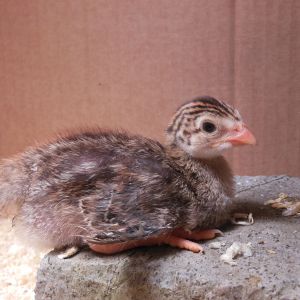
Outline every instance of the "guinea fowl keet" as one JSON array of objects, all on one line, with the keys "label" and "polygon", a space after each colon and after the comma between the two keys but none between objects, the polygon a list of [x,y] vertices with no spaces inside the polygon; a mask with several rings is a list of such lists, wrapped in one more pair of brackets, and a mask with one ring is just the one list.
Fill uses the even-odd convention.
[{"label": "guinea fowl keet", "polygon": [[14,158],[2,161],[0,169],[0,209],[2,215],[12,216],[16,230],[22,234],[22,238],[38,244],[58,249],[69,248],[68,255],[74,254],[78,248],[87,245],[96,252],[111,254],[140,246],[165,244],[197,252],[202,251],[202,246],[190,240],[212,239],[219,231],[215,229],[229,220],[234,194],[233,176],[230,167],[221,155],[223,151],[237,145],[254,144],[255,138],[244,124],[238,111],[226,104],[211,97],[203,97],[191,101],[179,107],[167,129],[167,143],[163,146],[159,142],[137,135],[131,135],[123,132],[95,130],[59,137],[53,142],[29,149]]}]

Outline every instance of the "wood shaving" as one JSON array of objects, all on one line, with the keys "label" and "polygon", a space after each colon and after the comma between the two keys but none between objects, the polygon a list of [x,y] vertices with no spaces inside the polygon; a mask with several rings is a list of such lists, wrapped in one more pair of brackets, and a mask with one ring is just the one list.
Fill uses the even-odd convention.
[{"label": "wood shaving", "polygon": [[0,247],[0,300],[7,300],[15,299],[22,300],[30,300],[34,299],[34,291],[36,274],[41,258],[44,256],[45,252],[39,252],[24,246],[20,245],[17,241],[11,226],[11,221],[0,219],[0,232],[1,236]]},{"label": "wood shaving", "polygon": [[271,207],[278,209],[284,209],[282,213],[283,216],[300,216],[300,200],[297,198],[288,196],[287,194],[281,193],[280,193],[278,197],[279,198],[267,200],[264,204],[267,205],[271,205]]},{"label": "wood shaving", "polygon": [[250,276],[248,280],[250,284],[257,286],[260,286],[262,281],[262,278],[258,276]]},{"label": "wood shaving", "polygon": [[233,266],[237,265],[237,262],[233,259],[239,256],[249,257],[252,256],[251,243],[247,243],[234,242],[226,251],[223,255],[220,256],[220,259],[226,263],[231,264],[229,265]]},{"label": "wood shaving", "polygon": [[254,224],[254,219],[252,213],[246,214],[248,213],[234,213],[232,217],[231,218],[231,223],[235,225],[237,225],[248,226]]}]

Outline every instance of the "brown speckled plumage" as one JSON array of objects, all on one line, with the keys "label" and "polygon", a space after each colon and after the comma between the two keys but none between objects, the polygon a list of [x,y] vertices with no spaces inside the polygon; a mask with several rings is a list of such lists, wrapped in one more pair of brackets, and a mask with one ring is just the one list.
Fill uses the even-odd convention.
[{"label": "brown speckled plumage", "polygon": [[[221,225],[228,219],[233,195],[233,182],[231,170],[222,156],[200,158],[190,154],[180,143],[193,143],[193,140],[188,141],[192,134],[198,134],[194,120],[209,106],[210,114],[235,120],[241,118],[234,110],[224,104],[212,103],[212,98],[201,98],[188,104],[188,112],[183,108],[174,118],[168,129],[168,143],[163,147],[159,142],[137,135],[130,135],[123,132],[94,130],[57,138],[54,142],[29,149],[13,159],[3,161],[0,170],[0,206],[2,213],[14,215],[14,224],[31,240],[37,240],[48,246],[58,248],[89,243],[107,244],[131,240],[136,240],[169,232],[175,228],[182,228],[190,230],[197,228],[211,228]],[[188,123],[194,123],[190,128]]]}]

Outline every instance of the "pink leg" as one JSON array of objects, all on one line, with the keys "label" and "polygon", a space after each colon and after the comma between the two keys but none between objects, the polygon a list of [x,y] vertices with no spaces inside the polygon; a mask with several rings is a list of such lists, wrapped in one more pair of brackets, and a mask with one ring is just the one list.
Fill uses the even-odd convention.
[{"label": "pink leg", "polygon": [[164,243],[169,245],[175,247],[191,251],[195,253],[202,252],[203,252],[203,250],[202,246],[197,243],[195,243],[184,238],[172,235],[171,234],[164,242]]},{"label": "pink leg", "polygon": [[124,242],[120,243],[103,245],[95,244],[89,244],[89,246],[93,251],[104,254],[113,254],[125,251],[126,250],[143,246],[151,246],[156,245],[165,244],[194,252],[195,253],[202,252],[203,248],[198,244],[180,237],[173,235],[163,235],[158,237],[152,237],[144,240]]}]

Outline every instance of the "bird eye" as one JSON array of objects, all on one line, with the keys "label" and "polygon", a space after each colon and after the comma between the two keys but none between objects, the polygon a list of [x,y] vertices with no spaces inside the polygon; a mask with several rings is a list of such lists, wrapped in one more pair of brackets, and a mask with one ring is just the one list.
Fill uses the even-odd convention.
[{"label": "bird eye", "polygon": [[207,122],[207,121],[203,123],[202,126],[203,130],[208,133],[214,133],[212,132],[216,131],[216,125],[210,122]]}]

